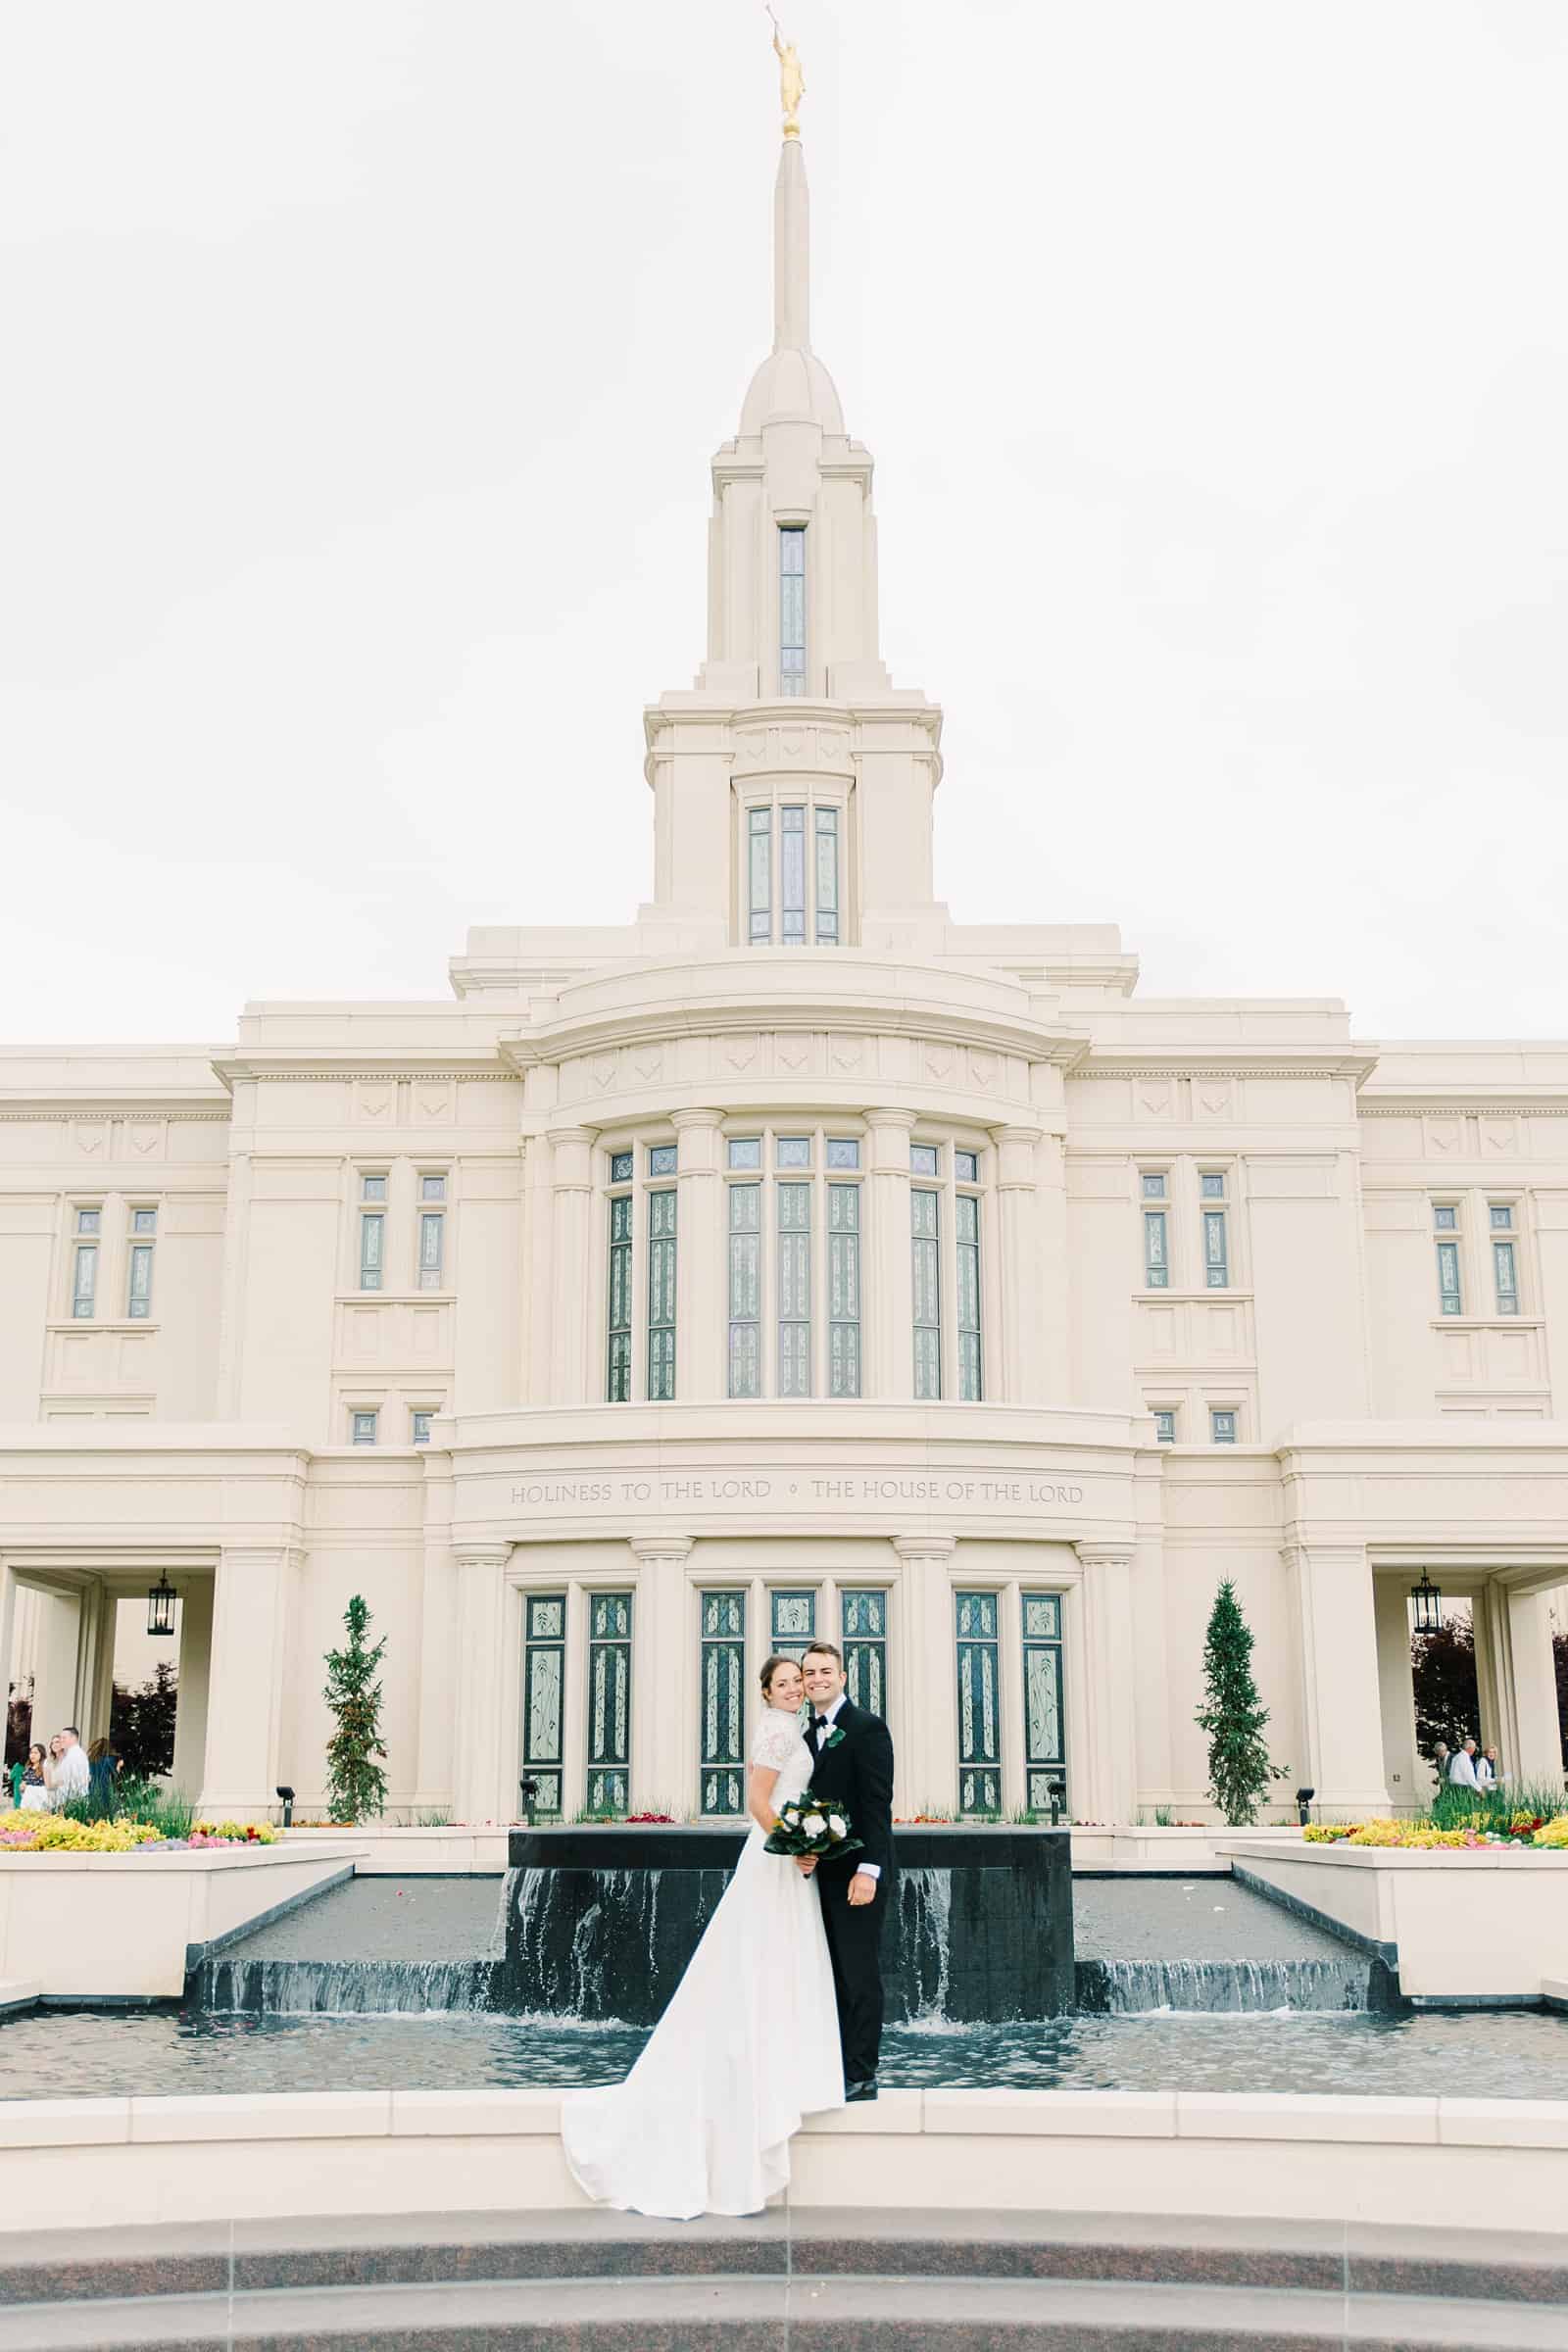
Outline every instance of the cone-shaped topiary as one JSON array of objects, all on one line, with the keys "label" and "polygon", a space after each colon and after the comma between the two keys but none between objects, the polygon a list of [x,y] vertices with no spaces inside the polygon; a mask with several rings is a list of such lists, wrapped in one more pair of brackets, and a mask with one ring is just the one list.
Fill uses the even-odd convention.
[{"label": "cone-shaped topiary", "polygon": [[1284,1769],[1272,1766],[1263,1735],[1270,1711],[1260,1705],[1251,1670],[1253,1638],[1238,1602],[1233,1585],[1228,1579],[1219,1585],[1208,1622],[1203,1656],[1206,1704],[1196,1713],[1196,1722],[1209,1737],[1208,1764],[1211,1797],[1231,1827],[1251,1825],[1270,1782],[1287,1777]]},{"label": "cone-shaped topiary", "polygon": [[338,1724],[326,1751],[330,1820],[349,1825],[384,1809],[387,1778],[378,1760],[386,1757],[379,1722],[382,1690],[376,1676],[385,1646],[385,1637],[368,1648],[365,1640],[371,1616],[362,1595],[352,1596],[343,1621],[349,1637],[347,1646],[326,1654],[327,1680],[323,1695]]}]

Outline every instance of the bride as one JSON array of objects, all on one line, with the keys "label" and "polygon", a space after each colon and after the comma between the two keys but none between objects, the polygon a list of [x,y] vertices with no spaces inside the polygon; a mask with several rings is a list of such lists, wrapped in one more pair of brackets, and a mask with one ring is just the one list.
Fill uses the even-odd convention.
[{"label": "bride", "polygon": [[619,2209],[667,2218],[754,2214],[789,2182],[788,2143],[806,2114],[844,2105],[844,2083],[833,1980],[820,1903],[809,1879],[813,1864],[768,1854],[763,1846],[780,1805],[808,1787],[813,1761],[796,1719],[805,1692],[801,1671],[793,1659],[772,1655],[760,1671],[763,1711],[751,1750],[747,1804],[754,1824],[731,1880],[662,2020],[624,2082],[608,2088],[571,2094],[563,2102],[562,2131],[567,2163],[578,2184],[592,2197]]}]

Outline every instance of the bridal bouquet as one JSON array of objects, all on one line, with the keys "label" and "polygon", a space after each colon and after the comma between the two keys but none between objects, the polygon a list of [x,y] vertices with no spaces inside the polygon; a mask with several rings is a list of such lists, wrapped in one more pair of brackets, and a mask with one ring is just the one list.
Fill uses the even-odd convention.
[{"label": "bridal bouquet", "polygon": [[817,1797],[809,1788],[781,1806],[778,1819],[765,1841],[765,1852],[788,1857],[825,1856],[858,1850],[864,1842],[852,1835],[852,1820],[843,1807]]}]

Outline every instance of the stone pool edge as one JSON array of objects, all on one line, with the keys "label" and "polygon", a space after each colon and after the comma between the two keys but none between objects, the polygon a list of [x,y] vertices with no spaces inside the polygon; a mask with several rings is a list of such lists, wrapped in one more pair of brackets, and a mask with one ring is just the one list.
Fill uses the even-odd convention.
[{"label": "stone pool edge", "polygon": [[[880,2103],[811,2120],[793,2144],[792,2208],[858,2207],[1310,2219],[1462,2226],[1480,2210],[1505,2210],[1517,2230],[1558,2230],[1568,2197],[1568,2101],[1224,2093],[930,2088],[884,2091]],[[62,2210],[93,2211],[118,2224],[163,2224],[242,2218],[581,2210],[586,2202],[566,2172],[558,2135],[562,2091],[395,2090],[0,2102],[0,2234],[56,2227]]]}]

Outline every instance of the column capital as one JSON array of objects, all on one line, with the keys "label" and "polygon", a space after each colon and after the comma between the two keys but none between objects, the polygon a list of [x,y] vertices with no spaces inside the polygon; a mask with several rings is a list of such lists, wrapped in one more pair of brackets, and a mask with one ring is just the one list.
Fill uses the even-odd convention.
[{"label": "column capital", "polygon": [[671,1111],[668,1121],[678,1134],[692,1129],[703,1130],[715,1130],[720,1127],[726,1114],[720,1109],[710,1107],[687,1107]]},{"label": "column capital", "polygon": [[508,1565],[516,1546],[509,1542],[471,1542],[459,1539],[453,1543],[453,1555],[458,1567],[504,1567]]},{"label": "column capital", "polygon": [[547,1135],[552,1151],[551,1183],[556,1194],[591,1191],[592,1185],[592,1148],[599,1130],[582,1126],[551,1129]]},{"label": "column capital", "polygon": [[592,1145],[601,1131],[596,1127],[577,1125],[551,1127],[546,1132],[546,1140],[554,1147],[566,1147],[574,1145]]},{"label": "column capital", "polygon": [[902,1130],[911,1134],[919,1116],[914,1110],[890,1106],[880,1106],[867,1109],[864,1114],[866,1126],[873,1132]]},{"label": "column capital", "polygon": [[1091,1541],[1076,1543],[1073,1547],[1082,1566],[1087,1570],[1102,1567],[1130,1566],[1135,1558],[1135,1546]]},{"label": "column capital", "polygon": [[694,1549],[694,1538],[684,1534],[633,1534],[629,1541],[629,1548],[640,1561],[653,1561],[665,1558],[678,1562],[684,1561]]},{"label": "column capital", "polygon": [[956,1539],[953,1534],[930,1534],[926,1535],[898,1535],[891,1539],[893,1548],[899,1557],[906,1560],[919,1558],[948,1559],[956,1552]]}]

